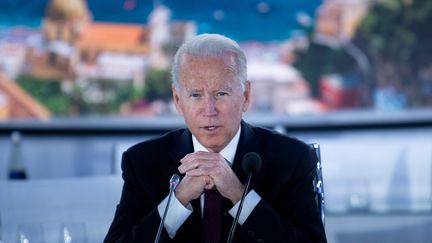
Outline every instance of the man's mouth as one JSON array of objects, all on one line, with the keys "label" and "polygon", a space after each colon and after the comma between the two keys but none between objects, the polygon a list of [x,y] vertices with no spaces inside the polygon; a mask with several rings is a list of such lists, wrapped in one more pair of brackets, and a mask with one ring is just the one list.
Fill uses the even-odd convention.
[{"label": "man's mouth", "polygon": [[203,128],[208,131],[213,131],[217,129],[219,127],[217,126],[204,126]]}]

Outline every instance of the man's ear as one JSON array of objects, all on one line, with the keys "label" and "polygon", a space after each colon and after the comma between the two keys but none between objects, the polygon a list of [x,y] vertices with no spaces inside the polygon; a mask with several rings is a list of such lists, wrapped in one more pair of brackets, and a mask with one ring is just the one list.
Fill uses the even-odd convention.
[{"label": "man's ear", "polygon": [[173,84],[171,88],[172,88],[173,100],[175,106],[178,113],[183,116],[183,112],[180,104],[180,97],[178,92],[174,84]]},{"label": "man's ear", "polygon": [[243,93],[244,97],[243,110],[243,112],[246,112],[248,109],[250,105],[251,101],[251,84],[249,80],[246,80],[245,84],[245,89]]}]

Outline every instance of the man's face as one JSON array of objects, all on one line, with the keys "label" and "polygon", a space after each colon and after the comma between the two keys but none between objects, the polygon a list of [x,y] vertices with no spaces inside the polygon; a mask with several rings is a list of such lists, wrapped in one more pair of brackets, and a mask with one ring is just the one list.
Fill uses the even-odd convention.
[{"label": "man's face", "polygon": [[232,56],[228,55],[221,57],[197,57],[185,55],[180,59],[179,72],[179,81],[181,87],[177,90],[173,87],[173,96],[176,107],[178,111],[184,118],[186,123],[193,135],[197,138],[200,143],[212,152],[219,152],[230,142],[239,128],[242,117],[242,113],[246,111],[249,105],[250,91],[250,85],[249,81],[246,82],[244,91],[242,91],[241,84],[235,69],[236,65]]}]

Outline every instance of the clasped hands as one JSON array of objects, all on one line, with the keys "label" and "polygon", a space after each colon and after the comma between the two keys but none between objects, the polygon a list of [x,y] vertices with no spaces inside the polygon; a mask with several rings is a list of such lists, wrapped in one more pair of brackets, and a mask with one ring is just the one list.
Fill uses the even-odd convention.
[{"label": "clasped hands", "polygon": [[178,168],[179,172],[185,175],[176,189],[176,196],[181,203],[185,206],[192,200],[198,198],[204,191],[204,189],[216,189],[224,197],[230,199],[233,204],[237,203],[241,198],[244,188],[243,184],[239,180],[229,165],[222,156],[218,153],[198,151],[196,152],[190,153],[180,160],[181,164]]}]

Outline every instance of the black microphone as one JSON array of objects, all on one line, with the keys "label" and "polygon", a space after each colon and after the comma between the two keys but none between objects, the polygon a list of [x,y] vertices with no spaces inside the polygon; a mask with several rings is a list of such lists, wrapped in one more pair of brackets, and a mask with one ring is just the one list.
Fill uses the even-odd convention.
[{"label": "black microphone", "polygon": [[169,185],[169,194],[166,206],[160,223],[159,226],[157,234],[154,242],[157,243],[159,242],[161,236],[161,232],[163,228],[164,223],[169,206],[172,196],[172,195],[180,181],[180,176],[177,174],[173,174],[173,175],[170,180]]},{"label": "black microphone", "polygon": [[236,215],[236,216],[232,224],[232,225],[228,238],[228,243],[231,243],[233,239],[235,231],[243,205],[246,194],[248,192],[248,188],[250,184],[252,176],[260,171],[262,163],[262,159],[261,158],[257,153],[253,152],[248,152],[250,153],[245,154],[242,161],[242,165],[244,172],[249,175],[248,176],[247,180],[242,196]]}]

